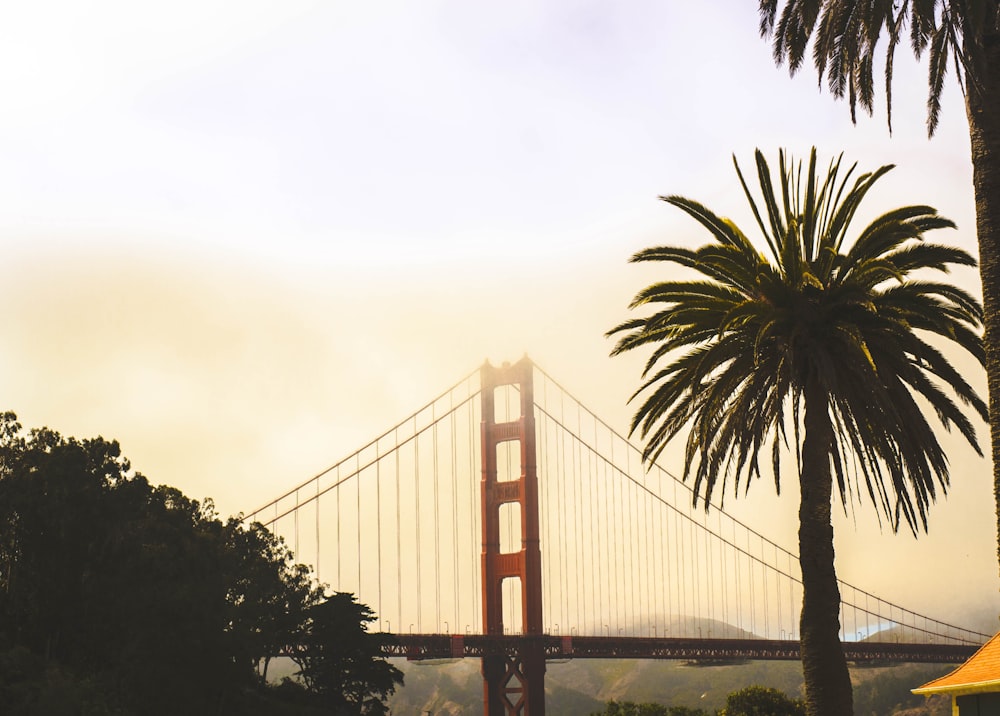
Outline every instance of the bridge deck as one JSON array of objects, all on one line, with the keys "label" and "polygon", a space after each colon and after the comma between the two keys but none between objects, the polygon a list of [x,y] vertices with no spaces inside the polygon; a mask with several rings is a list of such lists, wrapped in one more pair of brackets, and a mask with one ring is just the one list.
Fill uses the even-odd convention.
[{"label": "bridge deck", "polygon": [[[495,654],[514,654],[528,644],[541,642],[546,658],[550,660],[577,658],[621,658],[689,660],[709,663],[739,660],[799,660],[799,641],[754,639],[643,638],[639,637],[569,636],[544,635],[535,637],[508,635],[393,634],[393,642],[383,650],[386,656],[417,660],[479,657]],[[848,660],[857,663],[962,663],[981,646],[976,644],[929,644],[860,641],[842,643]]]}]

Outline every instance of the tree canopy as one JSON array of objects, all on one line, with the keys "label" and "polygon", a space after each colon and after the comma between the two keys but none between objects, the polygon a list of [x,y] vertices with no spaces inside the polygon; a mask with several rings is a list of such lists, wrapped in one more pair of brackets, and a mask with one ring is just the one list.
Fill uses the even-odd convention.
[{"label": "tree canopy", "polygon": [[759,685],[751,685],[727,696],[726,705],[720,712],[719,716],[805,716],[805,705],[801,700],[790,698],[780,690]]},{"label": "tree canopy", "polygon": [[295,645],[296,659],[301,666],[301,674],[308,688],[318,694],[324,706],[336,713],[355,713],[367,716],[382,716],[387,713],[385,700],[403,680],[402,672],[385,661],[371,659],[371,654],[378,653],[390,637],[367,631],[366,626],[377,618],[367,606],[357,602],[352,594],[337,592],[325,600],[310,607],[303,632]]},{"label": "tree canopy", "polygon": [[[356,631],[363,631],[368,608],[338,594],[328,600],[307,566],[298,564],[282,541],[259,524],[245,525],[239,518],[219,519],[210,501],[198,502],[169,487],[153,486],[130,466],[117,443],[99,438],[77,441],[45,428],[24,432],[12,413],[0,414],[0,699],[12,714],[54,713],[53,699],[87,714],[201,714],[288,713],[282,706],[295,701],[297,713],[331,713],[316,689],[266,687],[268,661],[311,635],[316,614],[321,613]],[[380,657],[378,642],[363,642],[350,653],[358,672],[391,668]],[[367,693],[364,680],[350,686],[368,699],[383,700],[400,680]],[[335,675],[324,673],[321,663],[310,677],[333,689]]]}]

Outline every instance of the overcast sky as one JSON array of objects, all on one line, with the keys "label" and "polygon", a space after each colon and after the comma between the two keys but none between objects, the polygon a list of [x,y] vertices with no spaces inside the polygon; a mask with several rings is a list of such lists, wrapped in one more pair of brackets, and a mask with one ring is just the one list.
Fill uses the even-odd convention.
[{"label": "overcast sky", "polygon": [[[137,469],[196,498],[213,497],[223,515],[250,510],[352,451],[483,363],[530,357],[623,432],[641,358],[611,359],[604,332],[626,317],[629,297],[661,273],[626,263],[631,252],[653,243],[700,243],[699,228],[656,196],[681,193],[748,223],[731,155],[750,165],[754,146],[775,157],[780,146],[802,156],[815,144],[825,159],[841,152],[865,169],[898,164],[869,197],[868,215],[906,203],[929,203],[960,227],[936,238],[976,251],[967,129],[960,94],[950,84],[937,137],[928,142],[924,126],[925,71],[900,50],[892,137],[882,110],[852,126],[847,107],[819,89],[814,75],[775,68],[752,2],[402,2],[199,2],[9,2],[0,15],[0,301],[0,393],[26,426],[47,425],[67,435],[117,438]],[[840,575],[879,593],[921,592],[915,607],[996,613],[996,546],[989,464],[952,438],[953,495],[933,510],[929,538],[879,533],[871,506],[837,523]],[[742,509],[748,522],[794,548],[794,500],[776,501],[763,483]],[[953,278],[978,294],[978,275],[971,270]]]}]

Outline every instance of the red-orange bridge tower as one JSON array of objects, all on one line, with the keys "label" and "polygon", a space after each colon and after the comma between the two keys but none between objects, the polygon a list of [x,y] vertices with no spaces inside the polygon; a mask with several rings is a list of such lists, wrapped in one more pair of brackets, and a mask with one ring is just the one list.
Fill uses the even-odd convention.
[{"label": "red-orange bridge tower", "polygon": [[[542,626],[541,558],[539,540],[538,489],[536,454],[532,364],[526,356],[514,365],[506,364],[498,368],[487,363],[481,368],[482,454],[481,503],[482,507],[482,577],[484,634],[501,636],[504,632],[502,584],[507,578],[520,580],[522,625],[505,625],[514,631],[519,626],[523,636],[517,652],[511,655],[497,654],[482,657],[485,715],[492,716],[507,714],[521,716],[543,716],[545,659]],[[520,506],[521,524],[521,545],[519,551],[501,552],[500,527],[500,507],[512,503]],[[515,479],[498,480],[498,444],[516,440],[520,445],[520,472]],[[519,395],[520,415],[515,419],[497,423],[495,404],[497,387],[511,386]]]}]

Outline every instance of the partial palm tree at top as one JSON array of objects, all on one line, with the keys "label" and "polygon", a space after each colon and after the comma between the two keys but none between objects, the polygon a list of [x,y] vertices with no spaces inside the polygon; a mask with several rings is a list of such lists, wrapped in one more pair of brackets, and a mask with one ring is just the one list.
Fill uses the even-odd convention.
[{"label": "partial palm tree at top", "polygon": [[800,634],[808,713],[842,716],[852,712],[851,684],[839,638],[840,597],[835,574],[831,514],[834,481],[842,503],[850,493],[866,494],[895,530],[904,522],[914,533],[927,528],[928,504],[948,487],[948,463],[928,413],[945,429],[956,428],[979,453],[974,424],[967,415],[968,407],[986,421],[987,405],[942,351],[955,343],[983,364],[982,307],[968,292],[932,276],[954,265],[975,266],[975,260],[963,250],[925,241],[925,232],[955,226],[929,206],[906,206],[883,214],[854,235],[851,222],[867,191],[891,166],[853,177],[855,165],[842,174],[840,157],[818,174],[814,148],[805,167],[780,152],[777,182],[760,150],[755,157],[761,200],[755,199],[737,163],[736,171],[762,236],[757,245],[736,225],[695,201],[678,196],[661,197],[696,219],[712,239],[698,250],[666,245],[637,252],[631,260],[667,262],[699,273],[699,278],[670,278],[638,292],[630,308],[648,310],[648,315],[623,322],[607,334],[619,337],[612,355],[648,346],[652,350],[633,400],[641,400],[630,428],[645,440],[644,459],[651,462],[686,428],[684,478],[693,477],[695,497],[707,504],[716,491],[743,491],[768,468],[779,491],[783,458],[792,451],[800,489],[799,544],[803,588]]},{"label": "partial palm tree at top", "polygon": [[811,41],[812,61],[821,80],[825,74],[829,90],[837,98],[847,97],[853,119],[859,103],[870,116],[874,107],[876,59],[881,39],[885,41],[884,72],[887,118],[891,127],[893,69],[896,49],[901,42],[908,42],[915,56],[928,55],[927,129],[932,136],[939,122],[942,92],[949,66],[967,98],[989,91],[996,82],[996,40],[1000,31],[1000,4],[995,0],[914,0],[875,3],[865,0],[787,0],[779,13],[779,0],[759,0],[760,32],[763,36],[772,35],[774,58],[779,64],[786,60],[793,75],[802,65]]}]

